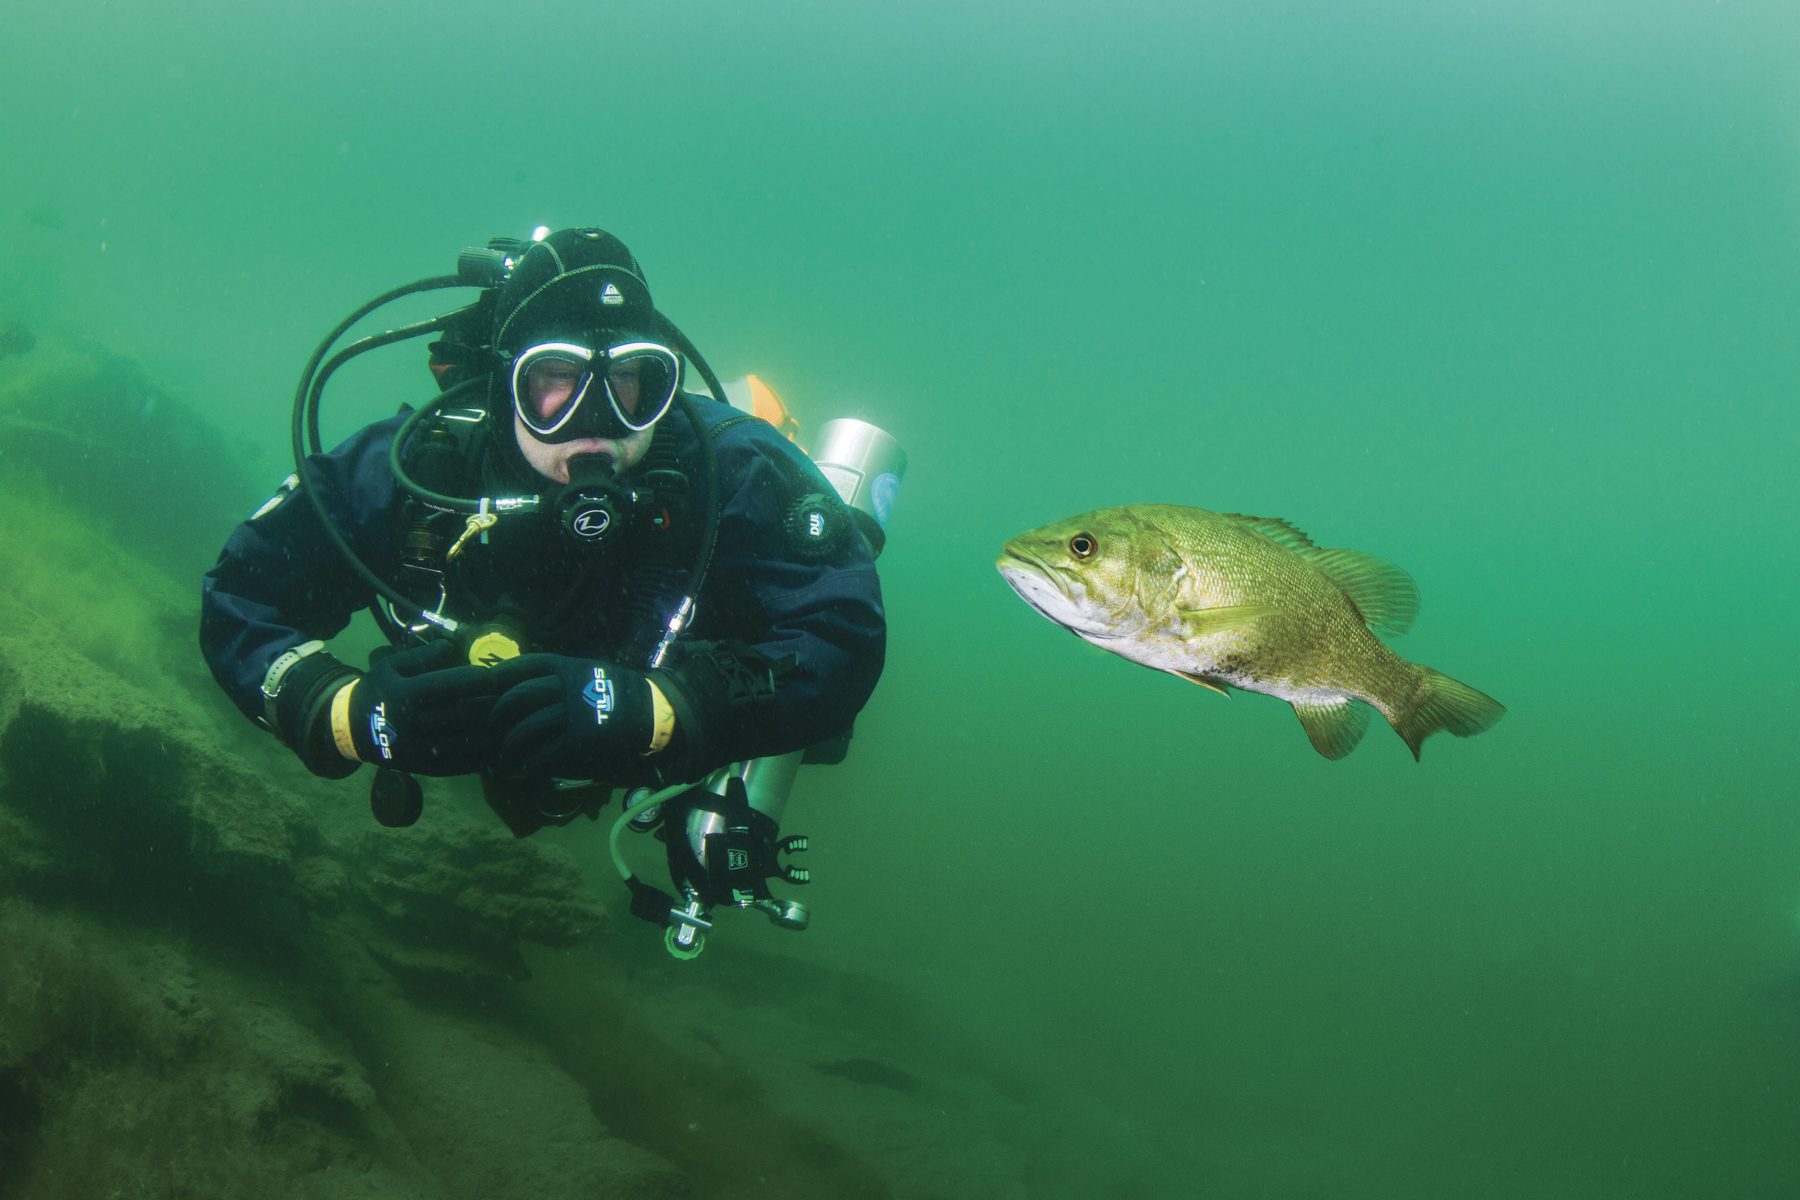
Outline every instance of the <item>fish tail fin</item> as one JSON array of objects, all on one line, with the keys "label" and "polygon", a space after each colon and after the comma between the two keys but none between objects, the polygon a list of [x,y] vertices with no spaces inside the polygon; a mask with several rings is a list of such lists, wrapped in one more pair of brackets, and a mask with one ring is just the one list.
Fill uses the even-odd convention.
[{"label": "fish tail fin", "polygon": [[1428,667],[1418,666],[1418,681],[1409,700],[1390,720],[1418,761],[1422,742],[1433,733],[1447,731],[1458,737],[1470,737],[1490,729],[1505,713],[1505,707],[1486,694]]}]

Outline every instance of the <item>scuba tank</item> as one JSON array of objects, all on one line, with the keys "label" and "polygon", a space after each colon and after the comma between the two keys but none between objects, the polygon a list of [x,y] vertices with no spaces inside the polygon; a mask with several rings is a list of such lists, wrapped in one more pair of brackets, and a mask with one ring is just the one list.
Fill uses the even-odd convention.
[{"label": "scuba tank", "polygon": [[[806,851],[809,841],[800,834],[776,839],[797,774],[805,763],[836,764],[848,753],[849,733],[828,742],[781,755],[734,763],[715,771],[699,784],[631,792],[613,828],[610,843],[615,866],[632,892],[632,914],[665,926],[665,946],[677,959],[690,959],[702,952],[715,909],[726,907],[761,910],[779,927],[797,931],[807,928],[811,916],[805,904],[773,896],[767,882],[774,877],[796,885],[810,882],[807,870],[783,862],[781,856]],[[878,559],[885,546],[885,530],[908,460],[895,438],[876,426],[861,420],[840,418],[823,423],[811,458],[837,493],[835,506],[822,497],[801,497],[790,516],[802,537],[810,530],[825,538],[824,524],[846,511]],[[620,833],[628,828],[641,832],[656,829],[664,842],[671,882],[679,895],[667,894],[639,880],[629,869],[619,849]],[[751,406],[799,445],[798,426],[766,385],[752,376],[725,384],[726,396],[744,412]]]}]

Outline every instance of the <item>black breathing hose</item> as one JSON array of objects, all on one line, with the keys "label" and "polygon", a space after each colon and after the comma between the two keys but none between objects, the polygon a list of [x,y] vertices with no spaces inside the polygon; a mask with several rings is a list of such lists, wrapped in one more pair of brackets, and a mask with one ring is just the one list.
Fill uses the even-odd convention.
[{"label": "black breathing hose", "polygon": [[463,399],[466,394],[488,386],[491,377],[482,375],[451,386],[412,412],[396,432],[389,447],[389,466],[397,484],[414,497],[434,507],[454,512],[475,513],[481,510],[481,498],[456,497],[433,490],[420,483],[405,471],[403,460],[405,448],[412,435],[423,421],[449,405]]},{"label": "black breathing hose", "polygon": [[[317,399],[322,383],[314,384],[322,363],[332,346],[357,322],[387,304],[404,297],[431,290],[469,285],[457,275],[433,277],[391,290],[364,304],[338,324],[317,348],[304,369],[296,393],[291,422],[291,436],[297,486],[311,504],[326,535],[353,571],[376,593],[404,611],[417,612],[419,619],[454,631],[455,623],[432,614],[375,574],[344,538],[314,483],[307,459],[309,434],[313,453],[320,449],[317,427]],[[364,350],[402,339],[374,338]],[[413,327],[408,337],[431,331],[432,322],[425,328]]]},{"label": "black breathing hose", "polygon": [[352,359],[371,350],[443,330],[468,310],[460,309],[420,322],[361,339],[337,352],[320,367],[312,383],[308,397],[307,442],[309,453],[318,453],[323,449],[319,429],[319,399],[326,385],[337,370]]},{"label": "black breathing hose", "polygon": [[[684,394],[678,394],[678,401],[696,433],[702,462],[704,523],[701,543],[690,571],[684,594],[690,601],[697,600],[700,588],[710,564],[720,519],[716,453],[709,430],[704,425],[697,411]],[[675,324],[659,312],[658,317],[665,335],[676,350],[694,364],[717,402],[728,403],[723,385],[699,351]]]}]

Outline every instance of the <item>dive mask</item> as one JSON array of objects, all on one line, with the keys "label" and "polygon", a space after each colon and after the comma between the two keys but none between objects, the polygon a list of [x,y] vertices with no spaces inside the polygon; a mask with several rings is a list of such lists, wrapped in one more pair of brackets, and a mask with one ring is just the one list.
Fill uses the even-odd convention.
[{"label": "dive mask", "polygon": [[649,428],[668,412],[680,384],[681,360],[674,350],[660,344],[646,341],[625,341],[597,349],[572,342],[543,342],[522,350],[513,360],[509,383],[516,415],[541,442],[559,444],[583,438],[618,439]]}]

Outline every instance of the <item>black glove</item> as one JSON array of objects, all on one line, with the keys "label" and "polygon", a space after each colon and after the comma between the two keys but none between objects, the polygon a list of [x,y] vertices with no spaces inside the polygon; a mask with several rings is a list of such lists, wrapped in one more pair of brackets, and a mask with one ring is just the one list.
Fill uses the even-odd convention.
[{"label": "black glove", "polygon": [[342,778],[354,772],[360,764],[346,757],[337,749],[330,725],[331,698],[345,685],[358,678],[359,672],[328,654],[319,651],[303,658],[287,670],[276,693],[265,706],[265,721],[311,772],[328,780]]},{"label": "black glove", "polygon": [[621,784],[648,782],[656,776],[646,757],[653,731],[654,705],[646,674],[607,662],[537,652],[508,659],[489,669],[504,690],[492,712],[493,731],[499,742],[493,765],[504,773],[572,779],[592,779]]},{"label": "black glove", "polygon": [[351,739],[361,760],[420,774],[443,776],[471,773],[488,766],[495,745],[488,722],[502,687],[487,668],[470,666],[450,641],[438,640],[381,656],[357,682],[348,702]]},{"label": "black glove", "polygon": [[659,758],[662,773],[672,780],[695,780],[727,762],[773,752],[769,747],[768,714],[782,678],[796,667],[792,654],[775,661],[743,642],[742,641],[676,643],[674,655],[653,676],[670,704],[676,720],[673,743]]}]

